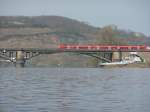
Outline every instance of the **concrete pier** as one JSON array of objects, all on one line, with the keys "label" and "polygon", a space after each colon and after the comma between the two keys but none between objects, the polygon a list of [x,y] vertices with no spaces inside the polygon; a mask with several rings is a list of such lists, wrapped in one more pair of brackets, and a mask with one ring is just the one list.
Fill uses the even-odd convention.
[{"label": "concrete pier", "polygon": [[16,54],[16,61],[15,66],[18,67],[24,67],[25,66],[25,62],[24,55],[23,51],[17,51]]},{"label": "concrete pier", "polygon": [[112,61],[122,61],[122,52],[113,52],[112,59]]}]

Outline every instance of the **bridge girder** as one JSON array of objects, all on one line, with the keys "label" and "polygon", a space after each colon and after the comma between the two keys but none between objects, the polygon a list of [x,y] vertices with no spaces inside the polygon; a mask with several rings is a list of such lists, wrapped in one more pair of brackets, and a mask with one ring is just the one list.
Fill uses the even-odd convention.
[{"label": "bridge girder", "polygon": [[92,52],[88,53],[89,52],[85,53],[78,53],[84,55],[85,55],[96,58],[96,59],[101,60],[105,62],[112,62],[112,59],[110,59],[103,57],[96,53],[90,53]]},{"label": "bridge girder", "polygon": [[[26,63],[24,62],[33,58],[42,54],[48,54],[63,53],[63,52],[68,53],[74,53],[79,54],[86,55],[96,58],[100,60],[102,60],[106,62],[110,62],[113,61],[109,58],[104,56],[98,55],[101,53],[110,55],[109,54],[109,53],[116,52],[150,52],[150,50],[137,50],[139,51],[133,50],[117,50],[117,51],[115,50],[111,51],[113,50],[108,51],[110,50],[87,50],[83,49],[79,50],[67,49],[53,49],[49,48],[43,49],[30,48],[24,49],[20,48],[22,49],[17,49],[9,48],[3,49],[5,48],[0,48],[0,57],[6,60],[9,60],[10,62],[17,63],[17,61],[19,62],[21,60],[22,63]],[[24,56],[20,59],[19,59],[17,55],[18,55],[18,52],[21,52],[21,56],[22,55]]]}]

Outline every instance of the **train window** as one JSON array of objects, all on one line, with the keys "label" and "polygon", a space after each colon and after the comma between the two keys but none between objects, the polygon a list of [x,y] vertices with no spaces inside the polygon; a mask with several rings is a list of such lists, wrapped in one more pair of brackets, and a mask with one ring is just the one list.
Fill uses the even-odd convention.
[{"label": "train window", "polygon": [[71,49],[76,49],[76,46],[71,46]]},{"label": "train window", "polygon": [[117,50],[117,47],[111,47],[112,50]]},{"label": "train window", "polygon": [[88,49],[88,47],[86,46],[79,46],[79,49]]},{"label": "train window", "polygon": [[140,50],[145,49],[147,48],[144,46],[140,46],[139,49],[142,49]]},{"label": "train window", "polygon": [[108,47],[100,47],[100,49],[104,50],[108,50]]},{"label": "train window", "polygon": [[135,47],[131,47],[131,50],[137,50],[139,48]]},{"label": "train window", "polygon": [[91,46],[91,49],[96,49],[96,46]]},{"label": "train window", "polygon": [[121,50],[128,50],[128,47],[120,47]]}]

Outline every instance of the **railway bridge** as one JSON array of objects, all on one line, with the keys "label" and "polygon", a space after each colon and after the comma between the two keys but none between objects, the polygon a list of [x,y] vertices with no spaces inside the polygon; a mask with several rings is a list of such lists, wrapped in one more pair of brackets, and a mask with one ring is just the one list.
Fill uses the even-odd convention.
[{"label": "railway bridge", "polygon": [[27,60],[31,60],[30,59],[43,54],[51,54],[67,52],[76,53],[91,56],[103,61],[104,62],[112,62],[113,60],[113,55],[114,53],[118,53],[118,60],[122,61],[122,53],[125,52],[150,52],[150,48],[149,46],[141,45],[133,45],[135,46],[127,45],[129,46],[125,45],[120,46],[114,45],[67,45],[61,44],[63,45],[58,45],[58,47],[54,48],[0,48],[0,58],[6,61],[14,63],[14,65],[18,65],[22,67],[24,67],[25,64]]}]

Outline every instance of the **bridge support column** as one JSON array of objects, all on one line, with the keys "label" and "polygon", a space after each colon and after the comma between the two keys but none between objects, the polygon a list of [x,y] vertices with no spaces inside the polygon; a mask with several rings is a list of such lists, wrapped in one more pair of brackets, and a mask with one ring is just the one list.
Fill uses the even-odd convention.
[{"label": "bridge support column", "polygon": [[122,61],[122,52],[120,50],[119,55],[119,61]]},{"label": "bridge support column", "polygon": [[122,52],[118,51],[120,52],[113,52],[112,61],[122,61]]},{"label": "bridge support column", "polygon": [[15,66],[18,67],[24,67],[25,66],[25,62],[24,55],[23,51],[17,51],[16,54],[16,61]]}]

